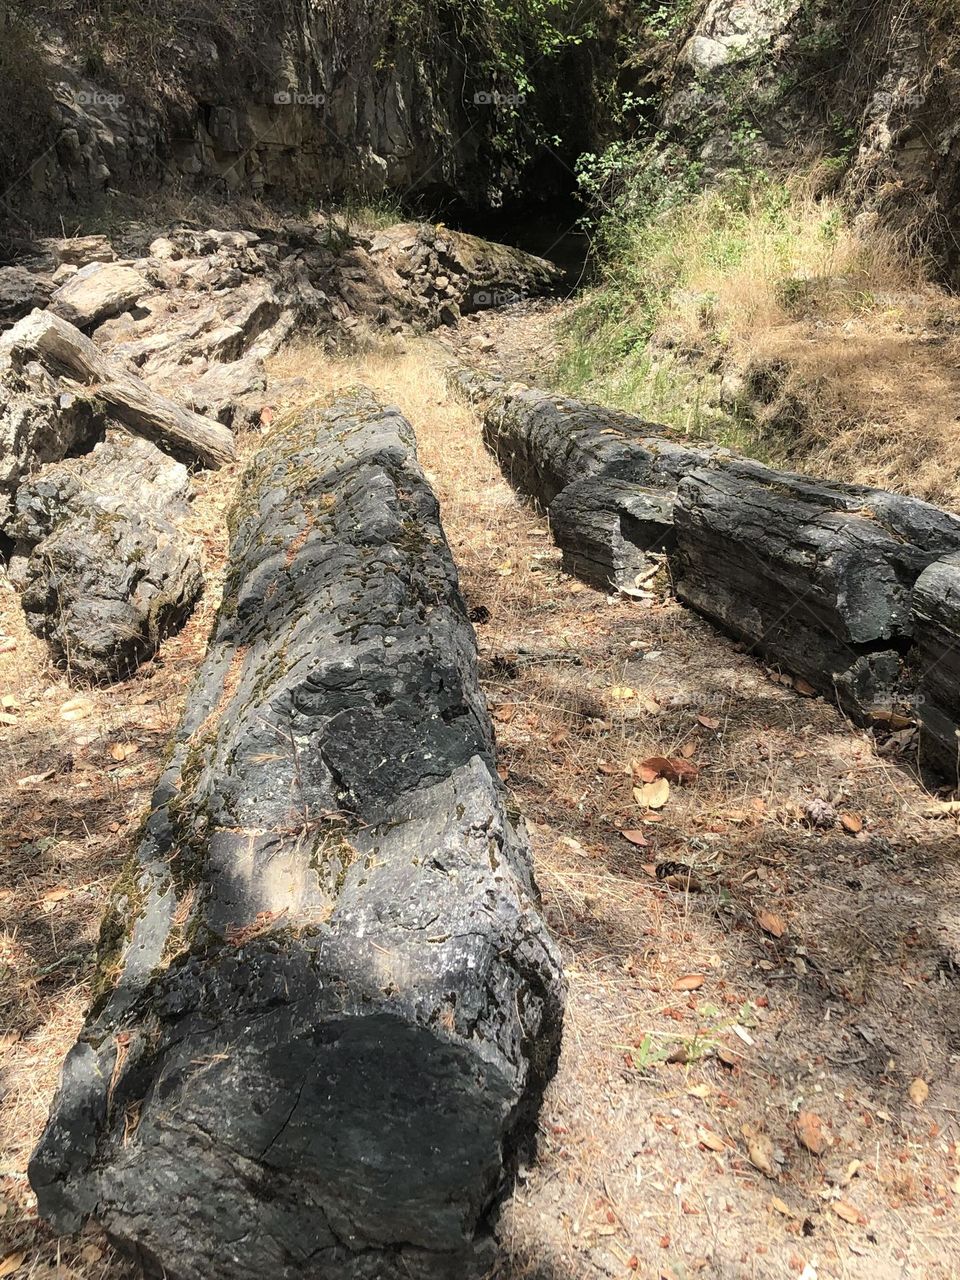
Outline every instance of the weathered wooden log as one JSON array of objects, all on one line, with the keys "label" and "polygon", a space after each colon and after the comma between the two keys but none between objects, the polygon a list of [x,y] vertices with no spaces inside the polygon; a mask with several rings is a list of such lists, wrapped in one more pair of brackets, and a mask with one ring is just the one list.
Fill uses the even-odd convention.
[{"label": "weathered wooden log", "polygon": [[0,341],[0,359],[17,358],[21,363],[36,357],[53,375],[66,374],[72,379],[89,387],[110,417],[135,434],[143,436],[181,460],[215,468],[236,459],[236,450],[232,434],[219,423],[186,410],[148,387],[142,380],[130,374],[117,362],[102,353],[93,342],[67,321],[46,311],[35,311],[8,331]]},{"label": "weathered wooden log", "polygon": [[675,518],[677,541],[674,574],[677,595],[828,696],[835,696],[850,714],[863,718],[876,708],[889,708],[901,694],[901,661],[912,635],[911,600],[916,579],[931,562],[960,546],[960,519],[923,501],[864,487],[823,484],[743,459],[689,473],[679,484]]},{"label": "weathered wooden log", "polygon": [[50,1121],[29,1169],[41,1214],[66,1231],[91,1214],[152,1273],[178,1280],[316,1277],[464,1277],[490,1260],[483,1229],[512,1154],[529,1131],[558,1050],[563,995],[558,959],[537,907],[526,838],[510,821],[494,765],[492,733],[477,678],[475,645],[432,493],[416,461],[412,430],[401,416],[362,394],[275,434],[246,474],[237,511],[224,602],[138,850],[102,931],[97,1003],[66,1063]]},{"label": "weathered wooden log", "polygon": [[960,554],[954,554],[934,562],[919,577],[913,595],[912,628],[916,646],[912,659],[918,689],[917,704],[921,730],[922,757],[941,772],[953,783],[960,785]]}]

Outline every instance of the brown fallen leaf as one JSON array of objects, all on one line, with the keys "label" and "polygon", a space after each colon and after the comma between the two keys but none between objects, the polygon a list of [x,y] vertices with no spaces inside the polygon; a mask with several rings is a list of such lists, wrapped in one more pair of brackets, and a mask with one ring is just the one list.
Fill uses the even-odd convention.
[{"label": "brown fallen leaf", "polygon": [[703,1126],[697,1128],[697,1139],[699,1144],[715,1152],[725,1152],[727,1149],[727,1143],[717,1134]]},{"label": "brown fallen leaf", "polygon": [[721,1045],[717,1047],[716,1052],[717,1059],[721,1064],[729,1069],[732,1069],[742,1064],[743,1058],[734,1052],[730,1048]]},{"label": "brown fallen leaf", "polygon": [[861,832],[864,824],[861,816],[855,813],[849,812],[845,812],[840,815],[841,827],[850,834],[857,834]]},{"label": "brown fallen leaf", "polygon": [[613,776],[624,775],[627,771],[624,767],[605,760],[599,760],[597,766],[597,771],[601,774],[608,776]]},{"label": "brown fallen leaf", "polygon": [[5,1277],[11,1275],[19,1269],[26,1257],[26,1253],[22,1251],[7,1254],[0,1262],[0,1277]]},{"label": "brown fallen leaf", "polygon": [[17,646],[16,638],[5,636],[0,638],[0,654],[11,652],[16,650]]},{"label": "brown fallen leaf", "polygon": [[929,1086],[923,1079],[918,1077],[911,1084],[908,1090],[908,1095],[912,1103],[918,1107],[922,1107],[927,1101],[929,1094]]},{"label": "brown fallen leaf", "polygon": [[701,714],[697,716],[698,722],[704,727],[713,730],[719,729],[720,725],[720,720],[705,714]]},{"label": "brown fallen leaf", "polygon": [[803,1146],[814,1155],[821,1156],[831,1145],[829,1135],[824,1131],[822,1119],[815,1113],[801,1109],[796,1118],[795,1126],[798,1139]]},{"label": "brown fallen leaf", "polygon": [[43,772],[24,776],[16,781],[18,788],[24,790],[31,789],[40,785],[54,776],[55,769],[49,769]]},{"label": "brown fallen leaf", "polygon": [[773,1143],[769,1136],[757,1130],[753,1126],[745,1124],[741,1129],[746,1142],[748,1158],[753,1165],[767,1177],[773,1179],[777,1178],[779,1172]]},{"label": "brown fallen leaf", "polygon": [[687,760],[691,759],[696,752],[697,748],[697,744],[691,741],[684,744],[680,749],[680,755],[683,759]]},{"label": "brown fallen leaf", "polygon": [[634,788],[633,795],[638,805],[645,808],[656,810],[664,807],[670,799],[670,783],[664,778],[660,778],[655,781]]},{"label": "brown fallen leaf", "polygon": [[795,691],[802,696],[811,698],[816,696],[816,689],[808,682],[799,676],[792,679],[792,685]]},{"label": "brown fallen leaf", "polygon": [[657,770],[642,763],[634,763],[631,768],[631,771],[635,780],[641,783],[646,784],[655,782],[658,778],[659,774]]},{"label": "brown fallen leaf", "polygon": [[649,842],[641,831],[633,829],[628,829],[620,832],[621,836],[634,845],[640,847],[647,847]]},{"label": "brown fallen leaf", "polygon": [[672,990],[681,992],[698,990],[704,985],[705,979],[705,975],[699,974],[690,974],[678,978],[673,984]]},{"label": "brown fallen leaf", "polygon": [[517,704],[508,704],[501,704],[493,709],[492,714],[493,718],[503,723],[510,723],[515,717],[518,710]]},{"label": "brown fallen leaf", "polygon": [[63,720],[73,721],[86,717],[92,709],[91,703],[87,700],[83,698],[78,697],[69,700],[60,707],[60,715]]},{"label": "brown fallen leaf", "polygon": [[865,1217],[856,1207],[845,1201],[841,1200],[832,1204],[833,1211],[844,1221],[852,1225],[864,1225],[867,1221]]},{"label": "brown fallen leaf", "polygon": [[47,891],[42,894],[40,899],[43,911],[48,913],[54,910],[56,906],[74,891],[70,888],[60,888]]},{"label": "brown fallen leaf", "polygon": [[110,753],[111,757],[114,761],[121,762],[131,757],[139,751],[139,745],[132,743],[115,743],[111,746]]},{"label": "brown fallen leaf", "polygon": [[797,1217],[795,1213],[785,1201],[778,1197],[771,1198],[771,1208],[782,1215],[788,1217]]},{"label": "brown fallen leaf", "polygon": [[[682,758],[670,758],[659,756],[655,756],[642,761],[639,768],[648,773],[652,773],[654,778],[660,776],[677,785],[683,785],[695,781],[699,775],[699,767]],[[649,782],[652,778],[645,778]]]},{"label": "brown fallen leaf", "polygon": [[762,910],[757,913],[757,921],[764,932],[777,939],[782,938],[787,931],[786,925],[780,916],[772,912]]}]

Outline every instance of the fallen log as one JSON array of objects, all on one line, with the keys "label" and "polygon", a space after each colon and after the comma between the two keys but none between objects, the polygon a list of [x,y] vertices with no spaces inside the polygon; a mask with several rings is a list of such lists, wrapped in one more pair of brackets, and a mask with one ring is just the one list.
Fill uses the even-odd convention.
[{"label": "fallen log", "polygon": [[920,500],[864,487],[821,483],[742,459],[688,473],[679,484],[675,517],[677,544],[673,574],[678,597],[749,643],[757,653],[777,661],[861,719],[910,695],[903,685],[902,660],[912,639],[911,599],[916,581],[931,562],[960,545],[960,519]]},{"label": "fallen log", "polygon": [[490,1262],[484,1227],[512,1156],[529,1133],[559,1046],[563,991],[557,956],[537,908],[526,836],[510,822],[494,766],[492,732],[477,681],[475,645],[433,496],[418,465],[410,426],[360,393],[275,434],[245,476],[236,512],[224,602],[133,863],[119,884],[101,935],[96,1004],[67,1060],[49,1123],[29,1168],[41,1214],[66,1231],[92,1215],[153,1274],[180,1280],[324,1276],[462,1280]]},{"label": "fallen log", "polygon": [[913,596],[912,625],[916,646],[913,664],[918,680],[917,710],[921,728],[922,757],[941,770],[952,783],[960,785],[960,633],[960,555],[954,554],[937,561],[926,569],[917,581]]},{"label": "fallen log", "polygon": [[146,386],[144,382],[128,372],[118,363],[102,353],[93,342],[67,321],[46,311],[34,311],[9,330],[0,341],[0,358],[14,359],[23,364],[36,357],[51,374],[67,376],[89,388],[108,415],[132,433],[143,436],[180,460],[214,468],[235,460],[236,450],[232,434],[219,423],[185,409]]}]

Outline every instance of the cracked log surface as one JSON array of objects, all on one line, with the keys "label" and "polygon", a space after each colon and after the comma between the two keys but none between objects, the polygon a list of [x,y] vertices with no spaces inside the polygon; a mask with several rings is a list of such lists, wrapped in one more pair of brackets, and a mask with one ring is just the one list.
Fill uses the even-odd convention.
[{"label": "cracked log surface", "polygon": [[952,554],[930,565],[919,578],[913,596],[913,629],[917,647],[916,665],[919,681],[918,712],[923,731],[924,750],[952,784],[960,783],[960,554]]},{"label": "cracked log surface", "polygon": [[921,500],[869,487],[826,483],[774,470],[709,444],[690,449],[633,415],[589,405],[452,365],[447,374],[453,388],[481,408],[486,442],[513,483],[549,509],[551,524],[567,570],[596,586],[628,589],[650,551],[667,552],[677,596],[840,704],[856,719],[913,702],[912,682],[920,675],[920,716],[932,758],[955,775],[960,708],[954,690],[957,675],[952,646],[960,635],[954,552],[960,550],[960,518]]},{"label": "cracked log surface", "polygon": [[526,839],[509,818],[493,762],[492,732],[477,681],[475,645],[432,493],[416,461],[413,433],[403,417],[361,393],[277,433],[246,475],[237,511],[225,599],[137,853],[120,883],[102,931],[97,1001],[67,1062],[48,1126],[29,1168],[42,1215],[66,1231],[91,1214],[152,1273],[180,1280],[220,1277],[466,1277],[490,1261],[485,1224],[512,1155],[529,1132],[558,1052],[563,991],[558,958],[537,908]]},{"label": "cracked log surface", "polygon": [[677,595],[778,661],[859,718],[896,701],[902,687],[901,658],[912,642],[911,598],[918,577],[931,562],[960,546],[960,519],[921,500],[863,487],[821,483],[742,459],[691,472],[680,482],[675,517],[678,550],[674,567]]}]

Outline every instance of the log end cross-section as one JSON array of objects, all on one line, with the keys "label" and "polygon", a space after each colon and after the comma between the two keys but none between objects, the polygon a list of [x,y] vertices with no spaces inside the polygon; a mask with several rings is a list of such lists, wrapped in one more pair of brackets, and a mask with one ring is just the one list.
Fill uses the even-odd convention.
[{"label": "log end cross-section", "polygon": [[214,633],[136,853],[102,929],[96,1004],[64,1068],[61,1087],[30,1171],[42,1214],[65,1231],[92,1215],[152,1273],[180,1280],[220,1277],[465,1277],[489,1262],[486,1223],[512,1157],[529,1133],[558,1052],[563,990],[558,958],[538,910],[525,836],[510,820],[493,763],[492,734],[477,680],[474,644],[433,496],[417,463],[412,432],[404,418],[360,393],[275,435],[247,472],[234,522],[229,578]]}]

